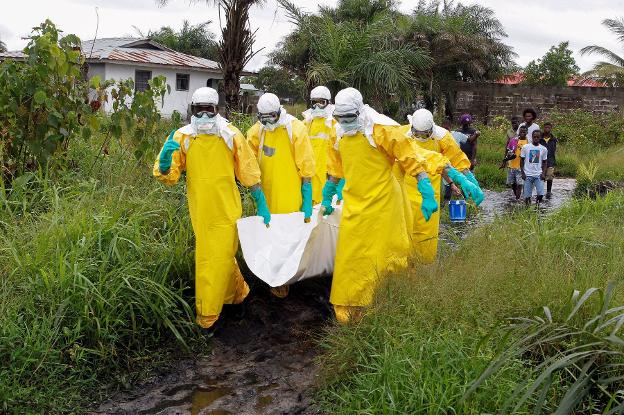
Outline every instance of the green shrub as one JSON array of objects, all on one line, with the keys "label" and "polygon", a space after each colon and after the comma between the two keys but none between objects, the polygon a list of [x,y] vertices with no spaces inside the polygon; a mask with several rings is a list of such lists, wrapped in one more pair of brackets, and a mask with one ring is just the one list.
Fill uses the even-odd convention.
[{"label": "green shrub", "polygon": [[[79,404],[104,392],[99,386],[111,383],[162,354],[167,343],[183,350],[195,333],[193,311],[186,299],[192,286],[193,238],[187,211],[183,185],[167,189],[151,178],[151,163],[138,165],[132,155],[113,144],[110,156],[104,156],[102,166],[89,177],[70,171],[54,181],[33,173],[13,181],[13,188],[0,189],[0,388],[0,413],[59,413],[78,412]],[[86,171],[99,149],[82,144],[70,152],[78,171]]]}]

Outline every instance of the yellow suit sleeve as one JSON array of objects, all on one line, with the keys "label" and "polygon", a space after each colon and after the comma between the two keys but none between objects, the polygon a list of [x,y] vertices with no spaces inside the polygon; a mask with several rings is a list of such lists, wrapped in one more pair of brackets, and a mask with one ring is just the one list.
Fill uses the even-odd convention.
[{"label": "yellow suit sleeve", "polygon": [[427,160],[422,152],[413,145],[411,141],[401,130],[399,126],[393,126],[375,125],[373,132],[373,138],[377,146],[383,150],[387,154],[390,159],[396,160],[407,175],[414,176],[427,171]]},{"label": "yellow suit sleeve", "polygon": [[186,136],[180,132],[176,132],[173,139],[180,144],[180,150],[174,151],[172,158],[172,163],[169,171],[165,176],[160,172],[159,165],[159,161],[160,151],[155,161],[153,169],[153,176],[161,182],[167,185],[173,185],[177,183],[181,176],[182,172],[184,172],[186,168],[186,157],[184,147],[184,143]]},{"label": "yellow suit sleeve", "polygon": [[259,155],[260,133],[260,123],[256,122],[247,132],[247,141],[250,146],[253,153],[257,158]]},{"label": "yellow suit sleeve", "polygon": [[344,177],[342,162],[340,153],[335,147],[337,139],[334,128],[332,131],[330,138],[330,144],[327,149],[328,154],[327,163],[327,173],[333,177],[342,178]]},{"label": "yellow suit sleeve", "polygon": [[295,158],[295,163],[299,172],[300,177],[305,178],[310,178],[314,176],[315,172],[315,165],[313,149],[309,138],[306,126],[300,120],[292,120],[293,147],[293,151]]},{"label": "yellow suit sleeve", "polygon": [[236,134],[233,139],[233,148],[235,175],[241,184],[246,187],[250,187],[260,183],[261,174],[257,159],[253,151],[251,146],[239,130],[230,124],[229,128],[237,133]]},{"label": "yellow suit sleeve", "polygon": [[442,154],[448,159],[453,167],[458,170],[463,171],[471,168],[471,162],[453,138],[450,132],[447,132],[443,138],[439,142]]},{"label": "yellow suit sleeve", "polygon": [[447,157],[441,153],[434,151],[428,150],[421,147],[416,143],[413,140],[412,143],[416,150],[418,152],[425,158],[426,162],[426,173],[431,176],[437,175],[442,173],[447,165],[451,164],[450,163]]}]

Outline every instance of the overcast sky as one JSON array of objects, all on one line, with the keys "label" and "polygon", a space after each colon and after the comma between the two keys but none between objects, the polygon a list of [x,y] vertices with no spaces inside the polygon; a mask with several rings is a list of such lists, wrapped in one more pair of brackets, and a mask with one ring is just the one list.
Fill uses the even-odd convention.
[{"label": "overcast sky", "polygon": [[[184,19],[197,23],[212,20],[211,30],[218,32],[219,17],[216,8],[200,4],[193,4],[188,0],[171,0],[167,7],[157,7],[154,0],[20,0],[14,1],[2,0],[0,19],[0,38],[6,43],[9,50],[23,49],[27,41],[20,38],[28,35],[32,27],[49,18],[67,33],[74,33],[83,39],[90,39],[94,36],[96,24],[95,7],[99,10],[100,21],[98,37],[137,36],[134,25],[144,32],[166,25],[179,29]],[[603,19],[624,16],[624,0],[480,0],[468,0],[463,3],[479,3],[493,9],[509,35],[506,42],[512,46],[519,55],[517,62],[523,66],[533,59],[541,57],[552,45],[568,40],[575,53],[577,63],[583,71],[591,67],[595,58],[581,57],[577,50],[589,44],[598,44],[620,53],[624,52],[609,31],[600,24]],[[262,66],[268,53],[275,48],[275,44],[292,29],[273,0],[268,0],[268,6],[252,11],[252,27],[258,29],[256,46],[265,48],[251,64],[253,70]],[[308,11],[315,11],[319,4],[335,4],[337,0],[294,0]],[[401,9],[407,12],[412,11],[419,0],[402,0]]]}]

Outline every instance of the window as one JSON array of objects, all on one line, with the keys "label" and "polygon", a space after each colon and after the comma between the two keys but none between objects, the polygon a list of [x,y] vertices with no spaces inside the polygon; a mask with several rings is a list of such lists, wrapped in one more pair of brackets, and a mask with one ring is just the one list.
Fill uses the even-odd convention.
[{"label": "window", "polygon": [[209,78],[206,83],[207,88],[208,87],[215,88],[216,82],[216,80],[211,78]]},{"label": "window", "polygon": [[189,89],[190,74],[176,74],[176,90],[179,91],[188,91]]},{"label": "window", "polygon": [[146,91],[149,87],[148,81],[152,78],[152,71],[136,70],[135,73],[135,91],[140,92]]}]

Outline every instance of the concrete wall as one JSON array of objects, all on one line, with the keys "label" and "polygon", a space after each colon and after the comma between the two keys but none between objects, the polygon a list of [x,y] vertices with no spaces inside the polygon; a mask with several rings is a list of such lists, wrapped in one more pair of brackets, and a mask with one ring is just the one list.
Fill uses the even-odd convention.
[{"label": "concrete wall", "polygon": [[[90,65],[88,77],[99,75],[103,79],[112,79],[119,80],[131,78],[134,80],[136,70],[148,70],[152,71],[152,78],[159,76],[165,76],[167,80],[167,84],[171,87],[171,93],[165,96],[164,105],[160,112],[165,116],[169,116],[176,110],[186,117],[193,92],[199,87],[206,86],[209,79],[222,79],[221,72],[210,72],[175,69],[170,69],[165,67],[125,65],[106,63],[103,73],[99,65]],[[176,74],[190,74],[188,91],[176,91]],[[106,112],[112,110],[112,103],[110,102],[105,105]],[[95,67],[92,74],[91,66]]]},{"label": "concrete wall", "polygon": [[483,84],[459,83],[455,86],[457,92],[454,104],[454,115],[456,120],[462,113],[471,113],[477,121],[487,123],[497,116],[510,117],[514,115],[521,116],[523,110],[530,107],[535,109],[540,117],[555,109],[559,111],[569,111],[579,109],[594,113],[604,113],[618,110],[624,107],[624,88],[557,87],[533,87],[520,85]]}]

